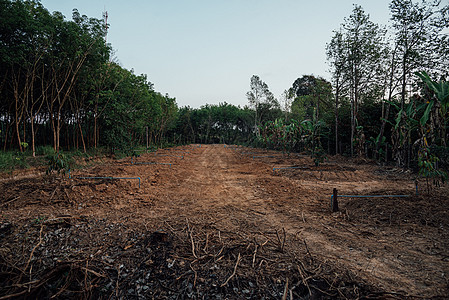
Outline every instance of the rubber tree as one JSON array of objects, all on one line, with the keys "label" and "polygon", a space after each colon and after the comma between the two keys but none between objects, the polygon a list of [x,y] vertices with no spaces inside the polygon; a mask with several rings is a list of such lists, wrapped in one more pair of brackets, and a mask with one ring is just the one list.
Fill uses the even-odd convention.
[{"label": "rubber tree", "polygon": [[[42,107],[43,102],[39,88],[39,79],[44,63],[44,56],[49,46],[52,34],[53,18],[49,13],[40,3],[31,1],[0,1],[0,9],[0,31],[2,42],[0,49],[0,64],[6,72],[2,73],[2,89],[3,99],[12,104],[16,133],[19,151],[23,151],[22,146],[27,140],[26,134],[27,120],[31,125],[31,147],[34,157],[35,153],[35,132],[34,127],[35,119]],[[10,91],[10,95],[5,95],[3,88],[5,88],[6,94]],[[23,128],[22,136],[19,127]]]}]

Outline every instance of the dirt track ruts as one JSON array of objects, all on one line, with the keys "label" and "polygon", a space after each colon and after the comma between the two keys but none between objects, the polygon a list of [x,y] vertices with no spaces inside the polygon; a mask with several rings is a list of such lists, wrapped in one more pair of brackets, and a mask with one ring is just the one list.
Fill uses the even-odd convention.
[{"label": "dirt track ruts", "polygon": [[[284,176],[273,175],[272,165],[265,160],[258,160],[221,145],[202,146],[183,159],[178,161],[171,174],[158,190],[161,201],[155,201],[153,208],[155,215],[166,215],[167,219],[182,218],[208,223],[222,231],[240,232],[247,234],[285,229],[289,236],[295,236],[306,241],[312,255],[324,262],[333,264],[339,268],[350,270],[358,277],[385,290],[410,295],[441,295],[447,287],[448,262],[443,260],[444,256],[427,255],[416,245],[417,240],[424,247],[435,242],[404,224],[403,229],[394,230],[380,227],[376,232],[371,226],[342,221],[341,214],[332,214],[328,212],[329,198],[333,187],[346,187],[347,192],[368,192],[383,190],[397,190],[396,195],[405,190],[412,194],[414,190],[413,182],[409,179],[390,181],[372,174],[372,169],[358,169],[356,174],[351,171],[340,171],[340,180],[319,180],[319,172],[313,177],[297,180]],[[428,281],[429,273],[438,274],[442,280],[438,283]],[[302,243],[290,242],[287,247],[304,247]],[[304,164],[311,164],[306,158]]]},{"label": "dirt track ruts", "polygon": [[[24,206],[18,201],[9,208],[2,211],[3,218],[29,219],[33,214],[87,216],[112,220],[126,220],[130,226],[169,230],[177,225],[185,224],[239,236],[244,240],[258,239],[262,242],[268,235],[286,230],[286,251],[291,253],[307,251],[315,261],[349,273],[357,280],[388,292],[421,297],[443,296],[449,293],[449,264],[448,260],[449,232],[447,205],[440,207],[424,196],[413,196],[414,186],[411,175],[383,173],[382,168],[375,165],[358,164],[342,159],[315,167],[308,157],[283,156],[277,152],[275,158],[254,158],[243,153],[249,149],[235,149],[221,145],[202,145],[202,147],[179,147],[175,150],[184,151],[184,159],[173,156],[156,156],[150,153],[139,156],[138,161],[156,161],[173,163],[172,167],[165,165],[133,165],[124,160],[73,172],[74,176],[87,173],[98,176],[141,176],[143,186],[138,190],[136,182],[104,182],[82,185],[75,179],[63,179],[72,184],[72,188],[64,191],[72,206],[44,205],[37,200],[52,198],[52,191],[36,191],[31,188],[28,197],[35,198],[30,204]],[[329,198],[334,187],[347,194],[411,194],[407,200],[397,199],[342,199],[340,205],[341,211],[333,214],[329,211]],[[272,167],[292,164],[306,167],[303,169],[273,173]],[[442,203],[449,203],[446,186],[435,197]],[[158,150],[169,155],[171,150]],[[13,199],[6,192],[4,199]],[[11,188],[11,194],[20,192]],[[419,210],[423,203],[429,205]]]}]

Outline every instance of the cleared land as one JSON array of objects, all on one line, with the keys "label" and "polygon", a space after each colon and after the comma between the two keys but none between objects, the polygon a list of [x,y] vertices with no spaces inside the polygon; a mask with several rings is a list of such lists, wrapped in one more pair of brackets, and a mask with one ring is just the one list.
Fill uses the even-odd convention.
[{"label": "cleared land", "polygon": [[[173,164],[132,164],[130,159],[97,161],[95,165],[71,172],[72,178],[28,174],[0,180],[0,210],[0,295],[26,297],[129,298],[225,298],[286,299],[310,296],[317,298],[374,298],[435,297],[445,298],[449,293],[449,188],[445,186],[427,193],[424,182],[419,182],[419,195],[415,194],[414,176],[399,169],[336,157],[317,167],[308,157],[293,155],[288,156],[278,152],[220,145],[192,145],[140,155],[138,163],[160,162]],[[340,212],[330,213],[329,203],[333,188],[346,195],[411,195],[407,198],[340,198]],[[141,177],[141,188],[136,179],[79,179],[86,176],[125,177]],[[295,166],[300,168],[273,171],[273,167]]]}]

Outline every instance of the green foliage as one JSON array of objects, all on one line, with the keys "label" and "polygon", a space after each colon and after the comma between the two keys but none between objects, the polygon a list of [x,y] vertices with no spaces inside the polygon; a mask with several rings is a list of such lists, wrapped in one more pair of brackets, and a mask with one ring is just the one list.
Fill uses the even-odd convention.
[{"label": "green foliage", "polygon": [[440,186],[440,182],[444,184],[448,177],[447,173],[439,169],[438,166],[439,158],[430,152],[430,148],[427,143],[425,136],[422,143],[422,144],[418,153],[418,159],[419,175],[426,179],[428,192],[430,192],[429,179],[432,179],[434,186]]},{"label": "green foliage", "polygon": [[322,121],[315,118],[312,120],[304,120],[301,124],[303,128],[303,134],[302,138],[304,142],[306,151],[312,158],[316,166],[323,162],[327,157],[321,142],[321,138],[323,137],[323,129],[326,124]]},{"label": "green foliage", "polygon": [[[320,118],[322,113],[330,109],[331,108],[332,94],[332,88],[331,83],[327,81],[323,78],[312,75],[305,75],[297,79],[296,79],[289,90],[290,94],[294,95],[295,98],[292,104],[292,108],[293,118],[300,119],[311,119],[315,117]],[[312,115],[316,113],[316,116]]]},{"label": "green foliage", "polygon": [[264,126],[260,126],[260,135],[259,139],[262,143],[264,147],[280,150],[288,153],[292,152],[295,148],[301,141],[301,134],[302,130],[300,124],[295,120],[291,120],[290,122],[286,122],[284,119],[280,118],[273,121],[267,121]]},{"label": "green foliage", "polygon": [[45,216],[39,216],[37,217],[32,220],[32,224],[35,225],[39,225],[45,222],[48,218]]},{"label": "green foliage", "polygon": [[449,147],[436,145],[437,144],[431,144],[429,148],[431,153],[437,157],[438,157],[439,161],[438,162],[438,166],[442,168],[449,169]]},{"label": "green foliage", "polygon": [[[423,71],[414,73],[424,82],[426,86],[433,94],[426,96],[426,103],[422,105],[426,107],[420,120],[420,124],[423,128],[428,123],[429,119],[433,117],[433,122],[426,127],[430,126],[430,130],[435,133],[434,139],[439,139],[442,145],[446,145],[446,129],[449,116],[448,114],[449,104],[449,82],[444,80],[440,80],[439,82],[433,81],[427,73]],[[441,123],[442,126],[438,128],[434,128],[434,122]]]},{"label": "green foliage", "polygon": [[324,149],[321,145],[319,146],[315,146],[315,147],[311,153],[311,157],[314,162],[316,166],[320,166],[318,165],[322,163],[328,158]]},{"label": "green foliage", "polygon": [[384,136],[383,135],[381,139],[379,134],[376,138],[375,138],[371,136],[369,141],[373,149],[375,149],[377,145],[379,148],[379,149],[377,153],[377,159],[380,161],[385,161],[385,150],[384,150],[386,143],[386,137]]},{"label": "green foliage", "polygon": [[294,119],[287,123],[283,118],[272,121],[268,121],[262,126],[260,126],[260,136],[257,140],[260,146],[283,151],[289,153],[293,151],[300,151],[304,149],[311,157],[317,166],[327,158],[326,153],[321,143],[321,139],[323,136],[323,130],[326,124],[321,120],[316,121],[316,117],[312,120],[305,120],[300,123]]},{"label": "green foliage", "polygon": [[8,171],[19,168],[24,168],[28,167],[26,153],[22,152],[14,151],[8,151],[6,152],[0,151],[0,171]]},{"label": "green foliage", "polygon": [[176,125],[168,134],[178,135],[177,143],[248,143],[252,138],[254,122],[254,111],[246,107],[242,108],[224,102],[217,105],[204,105],[197,109],[193,109],[189,107],[184,107],[179,109]]},{"label": "green foliage", "polygon": [[[117,156],[133,154],[133,150],[142,145],[153,147],[190,143],[219,143],[258,144],[286,152],[307,150],[318,165],[325,159],[324,145],[331,149],[331,131],[335,129],[336,152],[353,153],[354,140],[358,140],[359,149],[363,149],[365,135],[381,160],[384,156],[384,146],[392,140],[395,160],[397,152],[412,152],[412,163],[425,167],[430,163],[437,167],[448,160],[442,157],[447,151],[447,126],[449,106],[449,86],[446,80],[433,81],[427,73],[419,72],[416,78],[409,78],[413,71],[426,68],[431,76],[444,74],[447,70],[448,55],[447,36],[437,34],[444,24],[448,6],[424,3],[417,4],[407,0],[393,0],[390,6],[395,34],[394,49],[386,49],[384,29],[371,21],[362,8],[356,5],[326,48],[331,67],[332,85],[320,76],[306,75],[298,78],[284,94],[287,109],[283,112],[268,85],[255,75],[251,77],[250,90],[247,94],[249,107],[239,107],[225,102],[218,105],[205,105],[196,109],[188,107],[178,108],[175,98],[155,91],[147,76],[135,74],[110,60],[112,49],[104,40],[106,27],[102,20],[87,17],[74,9],[71,21],[58,12],[50,13],[39,1],[15,0],[0,0],[0,84],[0,142],[5,148],[24,149],[26,153],[6,152],[0,154],[0,169],[9,169],[28,166],[30,150],[47,157],[50,172],[63,172],[73,156],[95,155],[106,149]],[[438,161],[428,155],[418,157],[416,142],[424,137],[428,139],[431,151]],[[82,149],[83,153],[67,152],[61,157],[49,146],[43,146],[51,143],[58,150]],[[410,88],[421,88],[419,95],[406,99]],[[379,136],[381,117],[388,121],[385,129]],[[401,99],[390,96],[388,103],[381,99],[390,92],[391,96],[400,92]],[[393,108],[387,117],[384,105]],[[423,82],[417,86],[418,76]]]},{"label": "green foliage", "polygon": [[36,148],[36,155],[41,156],[46,156],[51,155],[55,153],[54,148],[51,146],[39,146],[37,147]]},{"label": "green foliage", "polygon": [[435,93],[436,97],[440,103],[442,111],[441,110],[443,116],[447,113],[449,106],[449,82],[444,80],[440,80],[439,82],[432,81],[430,77],[426,72],[422,71],[423,72],[417,72],[416,75],[420,77],[433,92]]},{"label": "green foliage", "polygon": [[54,173],[52,172],[57,172],[57,174],[61,174],[59,173],[65,174],[69,169],[70,171],[71,158],[67,156],[60,152],[56,152],[58,153],[51,154],[46,156],[47,163],[48,169],[47,167],[46,174],[49,175]]}]

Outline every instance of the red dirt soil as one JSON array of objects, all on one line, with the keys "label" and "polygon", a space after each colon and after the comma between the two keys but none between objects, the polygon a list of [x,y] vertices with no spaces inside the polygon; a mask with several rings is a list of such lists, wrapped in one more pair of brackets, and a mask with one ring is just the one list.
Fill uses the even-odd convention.
[{"label": "red dirt soil", "polygon": [[[135,160],[139,163],[160,162],[173,164],[131,164],[130,159],[116,160],[107,159],[90,168],[72,170],[71,178],[40,175],[18,177],[0,180],[0,264],[2,271],[0,278],[0,298],[4,297],[143,298],[278,298],[290,299],[302,297],[323,298],[445,298],[449,293],[449,190],[447,186],[432,189],[428,195],[424,181],[419,182],[419,196],[415,192],[414,175],[399,169],[338,157],[331,157],[328,161],[316,167],[310,158],[293,154],[287,156],[275,151],[220,145],[190,145],[143,154]],[[334,187],[340,195],[411,195],[406,198],[339,198],[340,212],[330,212],[330,197]],[[84,176],[141,177],[141,188],[136,179],[79,179]],[[274,167],[296,166],[301,168],[272,171]]]}]

